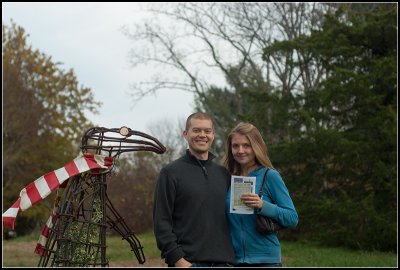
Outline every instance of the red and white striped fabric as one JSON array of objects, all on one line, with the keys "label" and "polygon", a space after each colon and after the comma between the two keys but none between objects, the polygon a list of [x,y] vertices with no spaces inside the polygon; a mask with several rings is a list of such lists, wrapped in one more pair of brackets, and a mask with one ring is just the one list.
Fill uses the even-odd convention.
[{"label": "red and white striped fabric", "polygon": [[2,215],[3,219],[3,228],[8,227],[14,229],[14,224],[18,213],[24,211],[48,196],[52,192],[56,189],[68,179],[79,174],[87,171],[91,171],[91,173],[104,173],[110,170],[112,166],[112,157],[107,157],[99,155],[89,154],[83,154],[85,155],[80,155],[63,167],[42,176],[21,190],[19,199]]},{"label": "red and white striped fabric", "polygon": [[56,219],[56,213],[59,207],[59,203],[61,199],[61,195],[66,186],[66,185],[68,181],[65,181],[57,190],[57,194],[55,200],[54,206],[51,215],[47,221],[42,231],[35,249],[35,253],[44,256],[48,254],[45,252],[45,248],[51,228],[52,228],[55,223]]}]

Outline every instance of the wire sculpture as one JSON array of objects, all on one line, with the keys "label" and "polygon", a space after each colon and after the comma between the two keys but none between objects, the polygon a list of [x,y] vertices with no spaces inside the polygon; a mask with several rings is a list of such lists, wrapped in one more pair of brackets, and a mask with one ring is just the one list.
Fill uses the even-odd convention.
[{"label": "wire sculpture", "polygon": [[[40,237],[35,252],[41,255],[38,266],[45,267],[68,267],[109,266],[109,262],[106,256],[106,229],[111,228],[123,237],[130,245],[132,251],[140,264],[145,264],[145,257],[141,243],[133,231],[129,227],[110,201],[107,194],[107,184],[106,179],[111,175],[112,165],[123,152],[148,151],[163,155],[166,149],[157,139],[145,133],[133,130],[125,126],[120,128],[112,128],[96,127],[88,129],[82,138],[81,149],[83,156],[74,160],[75,169],[65,166],[66,170],[72,176],[63,182],[59,180],[57,187],[51,187],[49,173],[35,181],[35,188],[40,190],[36,193],[44,194],[38,187],[44,186],[38,180],[45,178],[50,192],[56,189],[57,193],[52,213],[44,228]],[[8,212],[12,209],[22,211],[26,209],[24,196],[26,192],[30,197],[30,206],[36,203],[29,194],[31,189],[29,184],[20,194],[20,199],[3,216],[3,225],[7,218],[15,221],[16,214],[10,218]]]}]

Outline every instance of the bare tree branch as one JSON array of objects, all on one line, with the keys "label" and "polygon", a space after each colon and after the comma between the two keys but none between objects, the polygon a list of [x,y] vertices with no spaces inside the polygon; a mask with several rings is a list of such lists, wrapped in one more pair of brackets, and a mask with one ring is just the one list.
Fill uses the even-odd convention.
[{"label": "bare tree branch", "polygon": [[[148,9],[153,16],[151,21],[135,28],[132,34],[126,29],[127,35],[135,42],[136,48],[131,56],[131,61],[134,66],[153,63],[161,72],[151,80],[133,87],[137,100],[151,93],[154,94],[161,89],[176,89],[193,92],[198,98],[205,98],[204,94],[215,83],[210,80],[210,73],[216,78],[219,73],[222,81],[225,77],[226,83],[225,87],[235,92],[244,87],[246,74],[253,74],[259,86],[272,86],[276,89],[290,93],[295,89],[306,91],[319,85],[323,72],[317,63],[309,62],[309,56],[298,51],[294,51],[269,56],[267,63],[262,60],[263,50],[277,40],[292,40],[310,32],[312,28],[318,27],[322,10],[324,6],[313,3],[175,3],[161,7],[153,7]],[[178,77],[174,79],[165,79],[172,72]],[[159,18],[158,23],[153,18]]]}]

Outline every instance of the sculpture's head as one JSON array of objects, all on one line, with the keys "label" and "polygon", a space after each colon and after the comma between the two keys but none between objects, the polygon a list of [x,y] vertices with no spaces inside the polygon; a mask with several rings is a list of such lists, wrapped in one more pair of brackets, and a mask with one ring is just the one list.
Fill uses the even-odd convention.
[{"label": "sculpture's head", "polygon": [[82,138],[81,149],[84,154],[89,153],[103,155],[107,155],[111,157],[119,156],[122,152],[145,151],[150,151],[159,154],[163,154],[167,149],[155,138],[145,133],[133,130],[124,126],[120,128],[116,128],[94,127],[87,130]]}]

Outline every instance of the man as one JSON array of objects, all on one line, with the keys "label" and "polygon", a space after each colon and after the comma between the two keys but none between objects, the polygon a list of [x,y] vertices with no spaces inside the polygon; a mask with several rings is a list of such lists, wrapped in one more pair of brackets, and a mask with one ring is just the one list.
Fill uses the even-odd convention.
[{"label": "man", "polygon": [[154,230],[158,247],[161,251],[161,255],[169,266],[183,267],[194,266],[201,266],[208,267],[233,265],[235,256],[232,245],[226,211],[226,194],[230,180],[230,175],[226,169],[212,161],[215,156],[209,151],[214,139],[213,123],[211,117],[207,113],[197,112],[188,117],[183,135],[189,146],[185,155],[164,167],[160,172],[154,196],[154,207],[153,212]]}]

